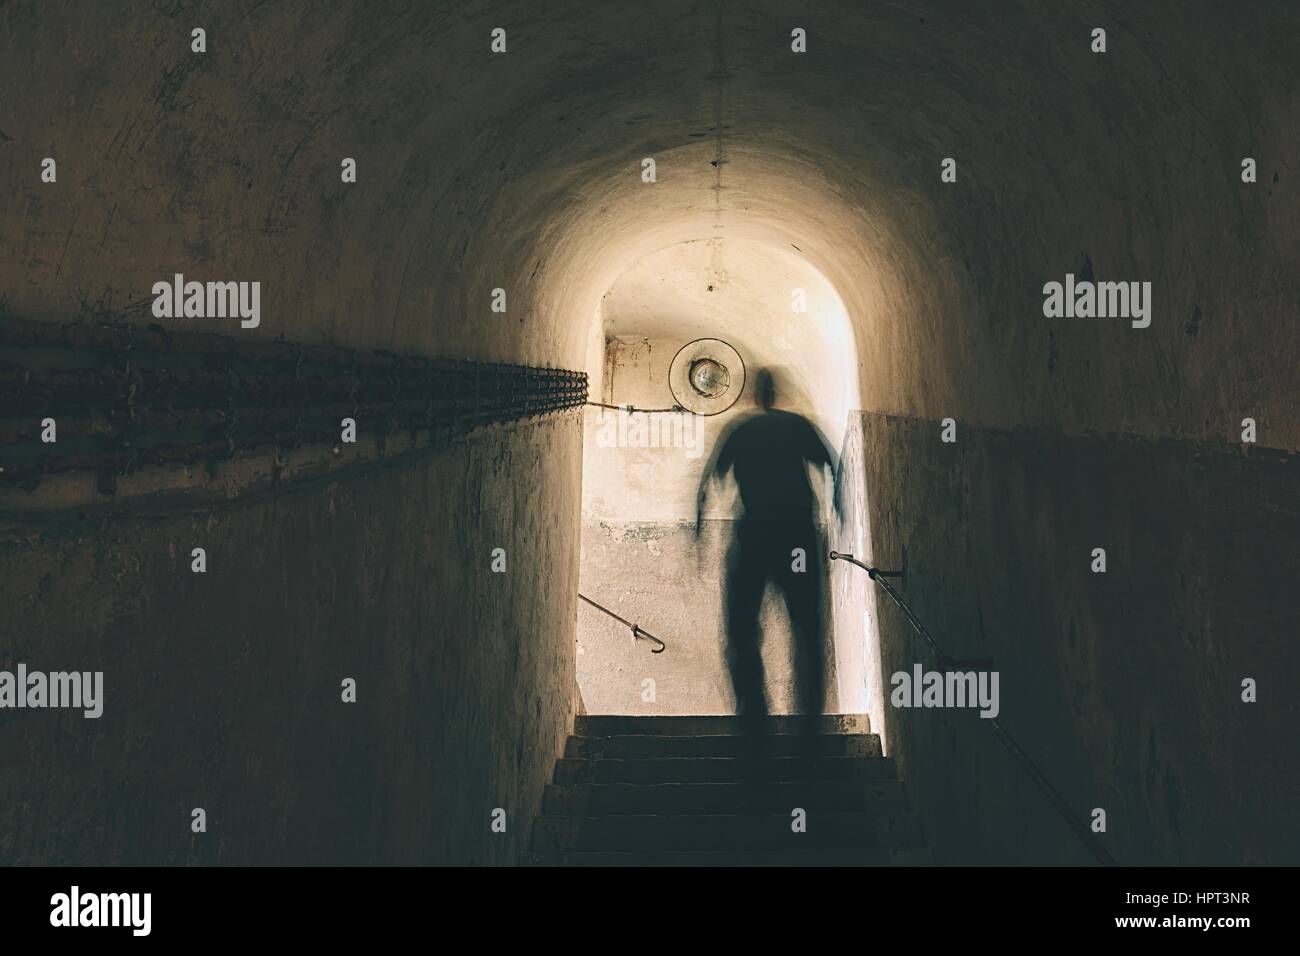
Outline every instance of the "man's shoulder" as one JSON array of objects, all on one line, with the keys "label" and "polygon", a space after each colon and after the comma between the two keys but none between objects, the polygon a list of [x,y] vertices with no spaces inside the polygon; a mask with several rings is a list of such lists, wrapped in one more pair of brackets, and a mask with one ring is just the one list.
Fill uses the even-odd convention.
[{"label": "man's shoulder", "polygon": [[735,418],[727,425],[727,437],[734,437],[742,433],[750,433],[760,426],[764,415],[758,412],[746,412]]},{"label": "man's shoulder", "polygon": [[786,432],[810,428],[810,422],[800,414],[779,409],[771,409],[763,411],[750,412],[732,422],[731,429],[732,434],[744,433],[750,435],[761,433]]},{"label": "man's shoulder", "polygon": [[798,413],[780,409],[773,409],[769,414],[773,420],[773,424],[785,429],[801,431],[814,431],[812,423],[804,416]]}]

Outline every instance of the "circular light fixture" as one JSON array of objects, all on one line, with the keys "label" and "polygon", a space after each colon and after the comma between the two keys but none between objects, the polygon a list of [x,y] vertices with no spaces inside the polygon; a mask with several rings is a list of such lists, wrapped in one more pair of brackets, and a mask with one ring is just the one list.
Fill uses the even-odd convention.
[{"label": "circular light fixture", "polygon": [[716,398],[728,389],[730,376],[726,368],[714,359],[706,357],[693,360],[689,370],[689,382],[698,394],[706,398]]},{"label": "circular light fixture", "polygon": [[669,387],[677,404],[688,411],[703,415],[714,415],[731,408],[742,394],[745,381],[745,366],[737,350],[726,342],[715,338],[701,338],[688,343],[681,348],[673,359],[669,371]]}]

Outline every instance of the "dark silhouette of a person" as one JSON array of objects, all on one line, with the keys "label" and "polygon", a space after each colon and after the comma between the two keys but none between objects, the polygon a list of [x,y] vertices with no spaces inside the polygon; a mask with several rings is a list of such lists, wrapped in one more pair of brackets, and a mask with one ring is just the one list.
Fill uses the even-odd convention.
[{"label": "dark silhouette of a person", "polygon": [[[801,415],[775,408],[777,387],[771,369],[756,372],[756,394],[762,410],[732,422],[720,437],[700,483],[696,529],[697,538],[710,482],[733,471],[743,509],[729,549],[725,588],[726,654],[738,711],[755,747],[760,746],[767,712],[758,617],[766,586],[772,582],[783,596],[793,631],[796,698],[805,739],[811,739],[824,705],[824,568],[825,544],[816,513],[817,498],[809,479],[809,467],[835,469],[834,455],[818,428]],[[835,507],[840,510],[839,494],[834,495]],[[802,563],[794,549],[803,550]]]}]

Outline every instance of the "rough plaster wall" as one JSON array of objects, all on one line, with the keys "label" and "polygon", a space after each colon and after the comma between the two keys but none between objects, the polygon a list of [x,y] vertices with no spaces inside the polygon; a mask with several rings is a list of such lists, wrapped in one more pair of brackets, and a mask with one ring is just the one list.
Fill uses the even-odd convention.
[{"label": "rough plaster wall", "polygon": [[[150,283],[174,270],[264,281],[266,317],[256,335],[578,366],[594,305],[631,261],[674,240],[746,235],[795,245],[837,288],[857,328],[863,407],[932,418],[1219,440],[1252,412],[1271,447],[1300,448],[1300,419],[1292,405],[1300,330],[1279,324],[1300,297],[1300,224],[1289,157],[1300,154],[1300,87],[1293,66],[1300,16],[1289,4],[1092,3],[1084,13],[1025,0],[992,6],[958,2],[827,3],[801,13],[811,53],[791,55],[786,4],[668,1],[640,11],[632,30],[620,5],[390,3],[380,17],[365,3],[237,4],[203,9],[212,52],[196,59],[187,48],[191,16],[145,2],[82,5],[54,20],[32,1],[7,3],[0,14],[0,85],[8,109],[0,145],[0,234],[21,237],[0,264],[0,287],[15,313],[54,319],[147,301]],[[1043,321],[1040,286],[1078,268],[1086,252],[1099,278],[1153,280],[1157,315],[1147,331],[1091,320]],[[1089,53],[1087,32],[1100,20],[1110,24],[1110,53]],[[39,159],[54,152],[61,161],[58,187],[38,183]],[[507,23],[514,52],[493,58],[487,33]],[[1260,159],[1260,183],[1241,184],[1238,163],[1248,153]],[[338,183],[340,157],[360,160],[356,187]],[[493,287],[510,290],[508,318],[487,311]],[[939,182],[938,160],[958,157],[959,183]],[[660,181],[641,183],[639,160],[656,156]]]},{"label": "rough plaster wall", "polygon": [[[70,864],[339,864],[498,863],[516,860],[572,720],[575,704],[572,635],[576,598],[580,427],[570,414],[539,423],[504,427],[364,476],[203,515],[7,528],[0,549],[0,572],[14,601],[0,617],[0,649],[7,665],[24,660],[32,670],[104,670],[105,714],[95,721],[67,711],[5,711],[0,721],[0,862]],[[489,573],[491,546],[508,549],[508,574]],[[208,573],[190,572],[192,546],[208,547]],[[190,833],[190,810],[207,810],[207,836]],[[507,835],[490,834],[491,811],[507,809]],[[340,701],[342,678],[357,679],[357,703]],[[540,494],[554,507],[533,507]]]},{"label": "rough plaster wall", "polygon": [[[863,472],[873,547],[882,565],[906,545],[910,574],[905,596],[947,652],[958,658],[992,656],[1001,674],[1001,720],[1082,817],[1098,805],[1108,811],[1107,844],[1122,864],[1281,864],[1300,858],[1293,817],[1300,772],[1292,744],[1300,711],[1290,690],[1300,682],[1300,657],[1292,637],[1300,612],[1293,572],[1300,563],[1300,462],[1293,456],[1223,444],[1062,437],[1038,430],[962,430],[957,444],[942,444],[934,422],[866,413],[846,466]],[[936,851],[948,862],[1087,862],[1090,858],[974,712],[880,708],[871,710],[924,813]],[[878,598],[884,693],[891,673],[934,661],[884,596]],[[1259,703],[1240,702],[1243,677],[1260,681]],[[1090,573],[1092,548],[1107,549],[1108,572]]]}]

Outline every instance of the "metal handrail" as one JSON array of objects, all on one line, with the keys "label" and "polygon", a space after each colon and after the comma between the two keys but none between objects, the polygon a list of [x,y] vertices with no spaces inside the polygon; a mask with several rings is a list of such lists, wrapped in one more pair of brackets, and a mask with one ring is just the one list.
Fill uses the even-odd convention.
[{"label": "metal handrail", "polygon": [[638,625],[627,620],[579,592],[578,596],[581,600],[594,607],[628,627],[632,632],[634,639],[639,638],[651,641],[659,645],[657,649],[652,649],[651,654],[658,654],[667,649],[664,642]]},{"label": "metal handrail", "polygon": [[[1103,865],[1114,866],[1117,862],[1082,821],[1075,814],[1074,810],[1004,727],[997,718],[982,718],[981,722],[987,721],[997,738],[1025,770],[1096,860]],[[856,559],[853,555],[829,551],[830,560],[845,560],[867,571],[869,577],[883,589],[903,612],[912,626],[934,651],[943,669],[973,668],[979,666],[991,666],[992,659],[958,660],[949,657],[902,598],[885,578],[901,577],[903,572],[882,571]]]}]

